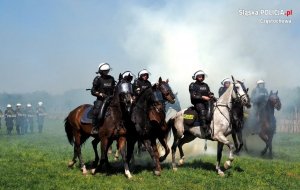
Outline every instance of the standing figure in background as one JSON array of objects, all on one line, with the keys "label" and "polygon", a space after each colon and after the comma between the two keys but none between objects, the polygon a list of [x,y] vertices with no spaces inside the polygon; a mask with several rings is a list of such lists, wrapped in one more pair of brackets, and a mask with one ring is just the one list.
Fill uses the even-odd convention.
[{"label": "standing figure in background", "polygon": [[37,119],[38,129],[39,133],[42,133],[43,129],[44,121],[44,119],[46,115],[46,111],[44,105],[43,107],[43,102],[39,101],[41,102],[38,102],[38,105],[36,113],[37,115]]},{"label": "standing figure in background", "polygon": [[[29,126],[30,132],[33,133],[33,123],[34,111],[31,104],[27,104],[26,110],[27,126]],[[27,130],[26,131],[27,133]]]},{"label": "standing figure in background", "polygon": [[22,110],[22,105],[19,103],[17,103],[16,106],[16,111],[15,109],[16,117],[16,126],[17,134],[20,135],[24,134],[24,130],[25,116],[23,108]]},{"label": "standing figure in background", "polygon": [[108,74],[111,69],[110,65],[107,63],[101,63],[98,68],[98,72],[96,72],[96,74],[100,74],[100,76],[96,76],[93,81],[93,85],[91,90],[91,94],[97,98],[94,102],[93,113],[92,124],[93,128],[91,132],[92,135],[98,134],[99,128],[98,130],[99,124],[100,122],[101,124],[102,118],[100,117],[104,117],[101,112],[102,107],[105,106],[107,98],[114,94],[113,93],[115,86],[115,78]]},{"label": "standing figure in background", "polygon": [[2,126],[2,124],[1,119],[2,121],[3,113],[1,109],[0,110],[0,130]]},{"label": "standing figure in background", "polygon": [[12,108],[11,104],[7,104],[6,110],[5,110],[4,114],[7,130],[7,134],[10,135],[11,135],[11,133],[13,129],[14,122],[15,116],[16,118],[15,112]]}]

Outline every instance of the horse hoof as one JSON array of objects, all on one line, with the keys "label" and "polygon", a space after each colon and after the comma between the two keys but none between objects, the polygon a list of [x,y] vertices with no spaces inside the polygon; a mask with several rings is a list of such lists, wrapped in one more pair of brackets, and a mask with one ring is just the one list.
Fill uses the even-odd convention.
[{"label": "horse hoof", "polygon": [[156,170],[154,171],[154,175],[159,176],[161,175],[161,172]]},{"label": "horse hoof", "polygon": [[226,176],[225,175],[223,171],[218,171],[218,175],[222,177]]},{"label": "horse hoof", "polygon": [[96,169],[95,168],[91,170],[92,175],[95,175],[96,173]]},{"label": "horse hoof", "polygon": [[70,161],[68,164],[68,167],[73,167],[75,163],[74,161]]},{"label": "horse hoof", "polygon": [[225,160],[224,167],[226,170],[230,168],[231,166],[231,161],[226,161]]},{"label": "horse hoof", "polygon": [[184,163],[184,159],[180,159],[178,165],[183,165]]}]

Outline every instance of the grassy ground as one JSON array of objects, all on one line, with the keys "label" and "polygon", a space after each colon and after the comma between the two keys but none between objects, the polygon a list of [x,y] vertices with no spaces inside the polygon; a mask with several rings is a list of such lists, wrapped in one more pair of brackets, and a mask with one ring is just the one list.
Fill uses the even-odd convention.
[{"label": "grassy ground", "polygon": [[[250,154],[243,154],[235,159],[233,167],[225,172],[226,176],[222,177],[218,176],[214,169],[215,167],[216,155],[204,155],[190,156],[186,163],[179,168],[177,172],[173,171],[169,162],[163,163],[163,167],[162,176],[159,177],[152,175],[151,162],[148,155],[141,157],[137,157],[137,163],[140,163],[132,170],[134,176],[132,180],[125,179],[121,163],[112,161],[114,167],[113,171],[100,173],[94,176],[90,174],[83,176],[77,166],[72,169],[67,167],[67,163],[72,157],[73,153],[73,149],[68,143],[66,138],[62,121],[47,121],[44,132],[40,134],[35,133],[18,136],[14,134],[7,137],[5,129],[2,128],[0,132],[0,189],[108,189],[219,189],[299,189],[300,181],[300,135],[282,134],[276,134],[274,141],[274,159],[261,158],[258,153],[264,146],[257,137],[251,137],[248,140],[248,146],[251,150]],[[83,154],[86,161],[91,161],[93,158],[92,148],[89,140],[83,147]],[[224,157],[228,155],[224,152]]]}]

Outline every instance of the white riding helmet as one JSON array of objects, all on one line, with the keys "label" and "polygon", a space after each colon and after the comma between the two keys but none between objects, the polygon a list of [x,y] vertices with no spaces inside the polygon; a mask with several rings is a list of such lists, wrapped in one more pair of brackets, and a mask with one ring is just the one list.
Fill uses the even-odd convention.
[{"label": "white riding helmet", "polygon": [[99,72],[102,71],[106,71],[111,69],[110,65],[107,63],[100,63],[98,68]]},{"label": "white riding helmet", "polygon": [[221,85],[223,85],[227,82],[230,82],[231,84],[231,79],[229,78],[224,78],[221,83]]},{"label": "white riding helmet", "polygon": [[196,71],[192,77],[193,80],[196,80],[197,76],[200,75],[204,75],[206,77],[208,76],[203,72],[205,71],[199,70],[197,71]]},{"label": "white riding helmet", "polygon": [[141,75],[145,74],[149,74],[147,75],[151,74],[145,69],[141,70],[138,74],[139,79],[141,76]]},{"label": "white riding helmet", "polygon": [[125,71],[122,75],[123,78],[130,76],[134,77],[134,73],[133,75],[130,71]]},{"label": "white riding helmet", "polygon": [[38,106],[42,106],[43,104],[44,103],[40,101],[39,103],[38,101]]},{"label": "white riding helmet", "polygon": [[27,104],[27,107],[31,107],[32,105],[31,104]]},{"label": "white riding helmet", "polygon": [[262,81],[261,79],[257,81],[257,84],[264,84],[265,83],[263,79]]},{"label": "white riding helmet", "polygon": [[12,107],[11,104],[7,104],[7,108],[11,108]]},{"label": "white riding helmet", "polygon": [[16,104],[17,107],[21,107],[21,104],[19,103]]}]

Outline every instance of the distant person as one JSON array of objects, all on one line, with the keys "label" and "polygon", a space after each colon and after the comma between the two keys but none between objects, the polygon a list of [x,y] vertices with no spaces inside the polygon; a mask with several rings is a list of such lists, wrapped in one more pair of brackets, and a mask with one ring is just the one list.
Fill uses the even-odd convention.
[{"label": "distant person", "polygon": [[122,73],[122,81],[129,83],[131,83],[134,77],[133,73],[130,71],[124,71],[126,72]]},{"label": "distant person", "polygon": [[103,105],[105,99],[112,95],[115,87],[115,80],[109,73],[111,69],[110,65],[107,63],[101,63],[98,68],[98,72],[96,72],[96,74],[100,74],[100,76],[96,76],[93,81],[93,85],[91,90],[91,94],[97,98],[94,102],[93,113],[92,124],[93,128],[91,132],[91,134],[98,134],[98,123],[99,125],[98,117],[99,113],[100,115],[100,110]]},{"label": "distant person", "polygon": [[133,84],[133,88],[134,94],[136,97],[146,89],[152,86],[150,81],[147,79],[149,79],[149,75],[150,73],[145,69],[141,70],[138,74],[138,78],[135,80]]},{"label": "distant person", "polygon": [[0,130],[2,126],[2,122],[1,121],[2,121],[3,113],[1,109],[0,108]]},{"label": "distant person", "polygon": [[24,134],[25,116],[23,108],[22,110],[22,105],[19,103],[17,103],[16,106],[16,111],[15,109],[16,117],[16,126],[17,134],[20,135]]},{"label": "distant person", "polygon": [[226,78],[222,80],[221,85],[223,86],[220,87],[218,93],[220,98],[222,95],[223,95],[228,88],[230,86],[231,82],[230,78]]},{"label": "distant person", "polygon": [[11,133],[13,129],[14,124],[14,120],[16,116],[15,117],[15,112],[12,108],[11,104],[7,104],[6,109],[4,112],[4,114],[7,130],[7,134],[10,135],[11,135]]},{"label": "distant person", "polygon": [[[27,125],[29,128],[31,133],[33,133],[33,123],[34,111],[31,104],[27,104],[26,111],[25,110],[26,114],[27,121]],[[26,131],[27,133],[27,130]]]},{"label": "distant person", "polygon": [[43,102],[39,101],[41,102],[38,102],[37,111],[36,109],[37,119],[38,129],[39,133],[42,133],[43,129],[44,121],[46,114],[46,110],[44,106],[43,107]]}]

